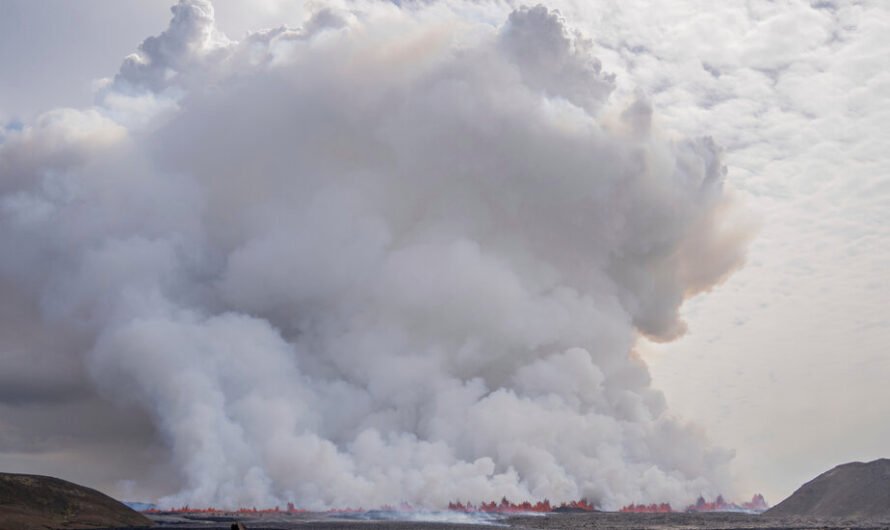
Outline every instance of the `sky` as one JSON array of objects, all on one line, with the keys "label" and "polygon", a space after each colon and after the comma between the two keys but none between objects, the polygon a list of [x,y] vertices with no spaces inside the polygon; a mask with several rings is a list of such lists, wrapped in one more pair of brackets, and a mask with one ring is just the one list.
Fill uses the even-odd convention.
[{"label": "sky", "polygon": [[[610,84],[609,106],[644,100],[651,106],[652,129],[667,138],[711,137],[723,150],[726,191],[746,235],[744,264],[694,290],[679,310],[688,329],[682,336],[643,324],[634,325],[651,339],[641,339],[634,349],[649,367],[652,388],[662,391],[670,413],[700,428],[714,445],[735,452],[729,463],[736,493],[762,492],[774,504],[818,473],[843,462],[886,457],[890,441],[890,351],[890,143],[887,126],[890,115],[890,7],[879,1],[751,1],[743,2],[544,2],[586,41],[590,52],[613,77],[583,77],[575,70],[537,72],[523,82],[593,112],[575,99],[574,82]],[[5,347],[0,362],[9,373],[28,374],[58,389],[52,400],[26,398],[35,391],[27,383],[0,393],[0,468],[56,474],[114,491],[119,496],[146,496],[170,486],[163,478],[155,478],[156,489],[144,489],[135,476],[88,469],[88,463],[110,458],[112,467],[164,475],[175,465],[163,459],[182,438],[157,431],[173,430],[148,407],[122,410],[113,405],[121,391],[103,383],[107,344],[116,344],[102,327],[99,347],[85,346],[90,372],[72,383],[63,372],[80,370],[81,358],[41,357],[16,344],[47,344],[51,350],[58,339],[55,321],[7,310],[2,329]],[[42,113],[63,107],[86,109],[98,104],[130,130],[143,130],[133,106],[114,107],[115,74],[136,86],[119,65],[147,37],[164,31],[170,18],[168,2],[95,0],[39,2],[0,0],[0,118],[10,136],[38,121]],[[240,41],[249,31],[282,26],[298,27],[323,3],[215,1],[216,28],[231,39]],[[454,4],[440,13],[434,6],[420,16],[424,25],[467,23],[500,25],[515,6],[511,3]],[[180,170],[192,167],[163,139],[188,137],[214,107],[192,109],[136,152],[139,157],[169,151],[167,162]],[[227,304],[284,327],[264,303],[272,296],[238,278],[236,269],[228,277]],[[187,91],[216,79],[199,65],[180,82]],[[212,321],[211,329],[226,330],[255,324]],[[605,486],[617,500],[633,487],[622,484]],[[48,294],[13,291],[26,305]],[[4,282],[39,281],[21,273],[9,273]],[[154,103],[163,106],[172,92],[154,91]],[[554,114],[574,128],[575,114]],[[520,379],[515,386],[531,393],[532,384]],[[245,250],[241,267],[256,267]],[[683,497],[673,485],[662,494]],[[28,339],[11,338],[25,328]],[[348,11],[350,3],[329,4]],[[94,339],[71,332],[87,344]],[[568,353],[562,363],[578,360]],[[475,39],[471,30],[460,38]]]}]

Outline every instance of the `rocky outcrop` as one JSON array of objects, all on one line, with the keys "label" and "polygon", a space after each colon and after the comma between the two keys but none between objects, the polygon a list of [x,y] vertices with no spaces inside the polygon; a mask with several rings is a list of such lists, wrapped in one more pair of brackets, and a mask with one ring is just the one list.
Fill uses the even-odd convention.
[{"label": "rocky outcrop", "polygon": [[868,463],[856,462],[840,465],[820,475],[802,486],[789,497],[766,512],[765,515],[782,516],[865,518],[890,519],[890,459],[880,459]]},{"label": "rocky outcrop", "polygon": [[0,530],[14,530],[79,529],[109,527],[148,527],[152,525],[151,520],[110,497],[92,489],[56,478],[44,476],[0,473]]}]

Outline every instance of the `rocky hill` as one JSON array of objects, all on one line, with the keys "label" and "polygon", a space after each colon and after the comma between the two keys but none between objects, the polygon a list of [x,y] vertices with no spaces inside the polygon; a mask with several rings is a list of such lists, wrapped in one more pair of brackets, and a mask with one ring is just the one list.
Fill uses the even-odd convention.
[{"label": "rocky hill", "polygon": [[856,462],[840,465],[820,475],[802,486],[789,497],[766,512],[765,515],[784,516],[833,517],[858,518],[873,518],[890,519],[890,459],[880,459],[868,463]]},{"label": "rocky hill", "polygon": [[104,527],[146,527],[152,524],[150,520],[119,502],[97,491],[60,479],[44,476],[0,473],[0,530],[10,530],[80,529]]}]

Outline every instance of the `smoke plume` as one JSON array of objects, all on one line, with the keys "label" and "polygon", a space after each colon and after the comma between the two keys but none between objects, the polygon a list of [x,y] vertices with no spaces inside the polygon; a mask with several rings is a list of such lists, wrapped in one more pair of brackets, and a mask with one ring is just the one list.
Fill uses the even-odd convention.
[{"label": "smoke plume", "polygon": [[180,0],[167,31],[147,39],[102,88],[92,109],[56,109],[0,139],[0,285],[5,326],[23,330],[4,346],[23,353],[3,361],[39,393],[74,372],[70,392],[98,392],[103,401],[147,414],[178,484],[162,505],[271,506],[292,502],[311,508],[409,503],[438,509],[453,500],[590,500],[608,509],[634,502],[684,503],[728,489],[730,452],[711,446],[699,430],[672,417],[633,348],[639,336],[668,341],[685,332],[677,310],[686,297],[714,286],[741,264],[747,235],[734,221],[719,150],[709,138],[665,138],[652,125],[653,110],[643,95],[631,103],[611,100],[615,76],[602,70],[592,45],[555,11],[542,6],[515,9],[453,1],[400,6],[380,2],[337,4],[316,11],[300,29],[278,28],[231,40],[214,28],[214,11],[208,0]]}]

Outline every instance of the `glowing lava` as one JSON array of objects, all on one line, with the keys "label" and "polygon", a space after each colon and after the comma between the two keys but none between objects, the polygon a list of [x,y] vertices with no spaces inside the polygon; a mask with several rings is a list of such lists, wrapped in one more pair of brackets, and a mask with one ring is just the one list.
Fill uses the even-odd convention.
[{"label": "glowing lava", "polygon": [[[695,504],[689,506],[683,511],[692,513],[711,512],[754,512],[759,513],[764,511],[769,507],[761,494],[755,494],[751,501],[740,504],[728,502],[720,495],[713,501],[708,501],[703,497],[699,497]],[[670,504],[666,503],[654,504],[647,505],[641,504],[632,504],[622,507],[619,511],[623,513],[671,513],[675,511]]]},{"label": "glowing lava", "polygon": [[[547,499],[534,503],[528,502],[514,503],[504,498],[499,502],[483,502],[479,504],[458,502],[449,503],[447,510],[452,512],[506,514],[576,512],[597,512],[595,505],[585,499],[564,503],[554,506]],[[682,511],[691,513],[708,512],[761,512],[766,510],[768,506],[763,496],[756,493],[751,501],[740,504],[728,502],[720,495],[713,501],[708,501],[703,497],[699,497],[697,501]],[[234,510],[224,510],[211,507],[207,508],[194,508],[187,506],[165,510],[149,509],[146,513],[208,514],[229,513],[248,515],[279,514],[301,514],[309,511],[297,507],[290,501],[283,510],[278,507],[262,509],[253,507]],[[622,513],[676,513],[669,503],[653,503],[651,504],[631,504],[623,507],[618,511]],[[376,510],[409,513],[423,511],[408,504],[402,504],[397,507],[386,505]],[[364,508],[338,508],[320,512],[330,514],[352,514],[366,512]]]},{"label": "glowing lava", "polygon": [[545,513],[565,511],[580,511],[591,512],[596,511],[595,506],[586,500],[574,501],[567,503],[563,503],[558,506],[554,506],[546,499],[533,504],[527,501],[520,503],[512,503],[504,497],[500,503],[492,502],[484,502],[478,505],[468,502],[467,503],[455,502],[449,503],[448,509],[452,511],[464,512],[507,513]]}]

